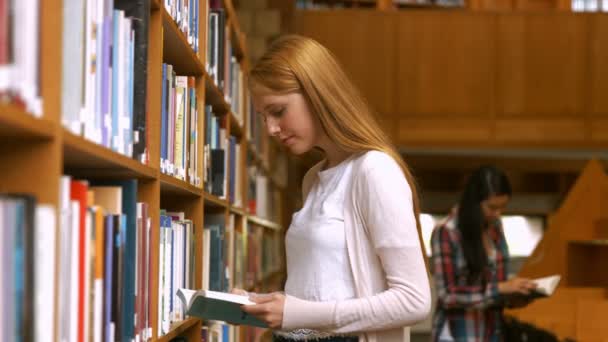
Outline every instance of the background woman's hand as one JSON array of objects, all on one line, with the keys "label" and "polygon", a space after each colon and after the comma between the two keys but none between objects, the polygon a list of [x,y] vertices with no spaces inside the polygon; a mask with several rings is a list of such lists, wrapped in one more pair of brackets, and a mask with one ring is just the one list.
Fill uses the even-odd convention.
[{"label": "background woman's hand", "polygon": [[536,288],[536,284],[532,280],[525,278],[516,277],[504,282],[500,282],[498,285],[498,289],[501,294],[519,294],[528,295],[532,290]]},{"label": "background woman's hand", "polygon": [[285,300],[285,295],[281,293],[276,292],[265,295],[250,296],[250,300],[256,303],[255,305],[242,305],[242,310],[254,316],[267,323],[270,328],[275,329],[281,329],[283,318],[283,312]]}]

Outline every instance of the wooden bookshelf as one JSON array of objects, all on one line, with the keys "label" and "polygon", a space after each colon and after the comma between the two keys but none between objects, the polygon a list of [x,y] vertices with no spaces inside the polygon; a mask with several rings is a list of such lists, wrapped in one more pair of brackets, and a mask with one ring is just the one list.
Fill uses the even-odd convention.
[{"label": "wooden bookshelf", "polygon": [[152,179],[158,177],[158,171],[135,160],[89,141],[82,137],[73,134],[65,129],[63,129],[63,137],[64,167],[76,176],[89,177],[110,176],[114,177],[135,178],[145,178]]},{"label": "wooden bookshelf", "polygon": [[205,192],[204,201],[205,199],[205,206],[211,207],[222,208],[224,209],[229,207],[228,201],[226,200]]},{"label": "wooden bookshelf", "polygon": [[168,342],[172,339],[179,336],[190,333],[188,332],[195,327],[200,327],[200,320],[195,318],[189,318],[185,320],[177,323],[172,326],[171,332],[157,339],[158,342]]},{"label": "wooden bookshelf", "polygon": [[270,229],[278,231],[282,231],[282,226],[279,224],[256,216],[249,215],[248,218],[249,222],[251,222],[257,225]]},{"label": "wooden bookshelf", "polygon": [[56,123],[44,118],[36,118],[26,113],[21,109],[15,106],[7,105],[4,106],[0,105],[0,138],[17,139],[30,139],[34,140],[39,139],[52,139],[55,135]]},{"label": "wooden bookshelf", "polygon": [[173,65],[176,72],[180,75],[202,75],[204,72],[204,67],[202,62],[189,44],[187,39],[184,34],[180,31],[174,20],[164,7],[159,10],[162,12],[163,32],[163,62]]},{"label": "wooden bookshelf", "polygon": [[186,196],[201,197],[203,193],[202,189],[182,180],[176,178],[165,174],[160,174],[161,192],[170,194]]},{"label": "wooden bookshelf", "polygon": [[[137,202],[147,202],[151,224],[150,237],[150,264],[151,284],[149,320],[153,341],[167,342],[179,335],[192,342],[200,341],[202,322],[192,317],[173,323],[169,332],[159,337],[158,308],[160,298],[159,287],[160,216],[161,210],[184,213],[186,218],[193,222],[195,243],[194,285],[198,288],[202,287],[203,271],[203,232],[206,214],[224,214],[226,218],[234,215],[236,232],[247,235],[247,222],[253,223],[275,234],[282,234],[282,226],[278,223],[258,218],[245,210],[247,202],[247,178],[246,153],[249,149],[246,134],[247,113],[242,113],[243,124],[239,123],[224,95],[205,70],[207,23],[207,0],[200,0],[199,21],[199,52],[194,51],[161,0],[150,0],[150,17],[148,31],[147,83],[137,86],[146,88],[146,135],[148,160],[146,164],[93,142],[64,128],[62,122],[62,45],[57,43],[63,32],[62,2],[58,0],[40,0],[41,26],[41,90],[43,102],[43,116],[36,118],[14,105],[0,105],[0,192],[33,194],[39,202],[53,206],[59,223],[60,176],[69,175],[74,179],[90,181],[117,180],[137,180]],[[198,123],[198,176],[202,180],[199,186],[163,173],[160,164],[161,151],[162,91],[162,63],[172,64],[177,75],[194,76],[197,99]],[[240,159],[242,175],[225,174],[226,178],[235,177],[240,184],[242,204],[236,207],[227,200],[205,192],[203,183],[204,105],[213,105],[216,115],[223,115],[227,121],[227,135],[236,136],[243,153]],[[239,27],[231,0],[224,0],[234,50],[244,73],[249,69],[245,38]],[[65,318],[59,317],[59,303],[55,303],[54,328]],[[62,228],[57,224],[57,252],[62,248],[58,237]],[[60,292],[57,280],[55,296]],[[266,167],[262,172],[271,175]],[[256,160],[263,160],[256,154]]]}]

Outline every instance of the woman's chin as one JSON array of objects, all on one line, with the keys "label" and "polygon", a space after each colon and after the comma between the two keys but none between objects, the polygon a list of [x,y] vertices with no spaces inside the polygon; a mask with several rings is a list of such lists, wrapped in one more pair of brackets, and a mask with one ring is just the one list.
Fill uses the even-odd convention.
[{"label": "woman's chin", "polygon": [[306,153],[311,150],[309,149],[311,148],[306,148],[306,147],[296,143],[296,144],[289,145],[288,148],[291,153],[295,155],[301,155]]}]

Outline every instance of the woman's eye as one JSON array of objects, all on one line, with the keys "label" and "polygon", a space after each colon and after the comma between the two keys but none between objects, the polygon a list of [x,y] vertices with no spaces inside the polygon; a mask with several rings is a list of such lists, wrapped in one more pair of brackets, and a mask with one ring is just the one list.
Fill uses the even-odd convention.
[{"label": "woman's eye", "polygon": [[272,115],[276,117],[279,117],[283,115],[285,109],[283,107],[283,109],[273,112]]}]

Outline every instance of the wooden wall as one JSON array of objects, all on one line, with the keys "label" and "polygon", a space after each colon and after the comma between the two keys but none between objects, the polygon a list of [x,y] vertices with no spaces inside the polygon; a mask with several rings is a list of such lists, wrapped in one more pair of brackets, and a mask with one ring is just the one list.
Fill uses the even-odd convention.
[{"label": "wooden wall", "polygon": [[381,123],[399,145],[406,146],[516,147],[599,148],[608,145],[608,14],[578,14],[563,12],[519,12],[499,13],[452,10],[367,11],[360,10],[296,11],[294,24],[296,33],[313,37],[332,50],[378,112]]}]

